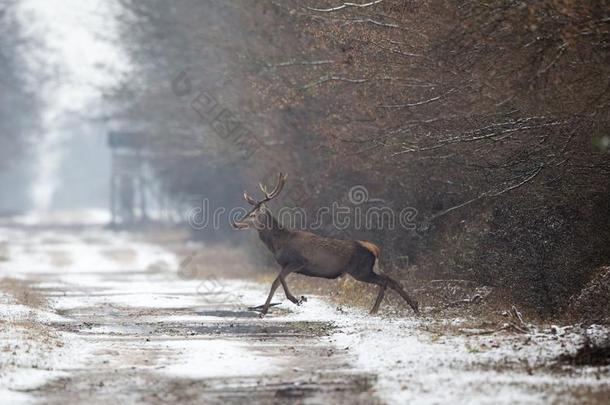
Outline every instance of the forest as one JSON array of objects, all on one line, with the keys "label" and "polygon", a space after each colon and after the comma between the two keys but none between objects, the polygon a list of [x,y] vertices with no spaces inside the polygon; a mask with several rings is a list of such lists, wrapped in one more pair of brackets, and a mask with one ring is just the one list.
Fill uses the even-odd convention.
[{"label": "forest", "polygon": [[61,0],[0,0],[0,400],[18,404],[157,403],[501,404],[608,404],[610,389],[610,1],[540,0]]},{"label": "forest", "polygon": [[[410,206],[417,211],[414,227],[394,229],[337,229],[331,221],[321,227],[323,234],[346,238],[371,240],[383,247],[383,268],[405,280],[465,279],[507,290],[511,298],[545,316],[566,313],[573,298],[595,277],[607,277],[610,231],[608,128],[610,93],[607,2],[542,1],[536,2],[373,1],[363,4],[328,1],[211,1],[202,6],[195,1],[141,3],[123,0],[127,13],[121,25],[135,69],[109,96],[118,111],[138,123],[149,138],[147,145],[155,151],[154,166],[167,194],[182,200],[206,194],[219,204],[241,204],[241,191],[263,179],[273,181],[278,170],[289,173],[289,192],[279,204],[301,208],[308,212],[342,199],[357,184],[392,210]],[[199,231],[198,238],[234,237],[227,226],[226,232]],[[576,310],[587,303],[572,302]]]}]

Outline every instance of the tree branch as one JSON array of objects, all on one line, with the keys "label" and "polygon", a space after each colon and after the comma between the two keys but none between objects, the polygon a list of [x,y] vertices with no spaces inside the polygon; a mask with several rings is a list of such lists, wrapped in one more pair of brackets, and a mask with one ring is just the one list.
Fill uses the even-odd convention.
[{"label": "tree branch", "polygon": [[489,198],[496,197],[508,192],[516,189],[524,185],[534,179],[542,170],[544,166],[543,164],[540,164],[538,168],[524,179],[518,183],[505,188],[497,192],[487,191],[472,199],[458,205],[451,207],[431,216],[428,221],[432,221],[453,211],[464,207],[484,198]]},{"label": "tree branch", "polygon": [[345,9],[349,7],[360,8],[364,8],[368,7],[373,6],[382,2],[384,0],[375,0],[368,3],[361,3],[363,4],[356,3],[346,2],[341,5],[334,7],[323,9],[318,8],[306,7],[308,10],[318,12],[333,12]]}]

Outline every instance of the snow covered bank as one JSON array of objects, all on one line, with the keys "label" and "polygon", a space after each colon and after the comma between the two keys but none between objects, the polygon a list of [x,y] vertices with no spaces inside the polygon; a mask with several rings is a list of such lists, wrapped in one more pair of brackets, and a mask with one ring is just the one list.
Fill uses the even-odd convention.
[{"label": "snow covered bank", "polygon": [[[350,352],[354,357],[355,369],[377,375],[376,394],[387,403],[437,404],[442,403],[489,403],[498,404],[579,403],[583,399],[610,395],[610,367],[580,367],[562,366],[557,363],[557,358],[561,353],[574,352],[582,343],[582,332],[577,328],[556,328],[536,331],[526,335],[501,332],[493,335],[471,336],[449,332],[441,334],[427,331],[432,319],[396,318],[369,315],[366,311],[353,308],[338,308],[317,297],[309,297],[308,302],[297,308],[285,300],[284,304],[296,312],[284,317],[274,317],[273,320],[328,321],[336,325],[336,332],[328,338],[338,349]],[[607,328],[592,325],[587,332],[591,335],[609,333]],[[267,294],[262,287],[258,298],[248,296],[247,303],[261,302]],[[467,321],[458,319],[447,321],[457,327]]]}]

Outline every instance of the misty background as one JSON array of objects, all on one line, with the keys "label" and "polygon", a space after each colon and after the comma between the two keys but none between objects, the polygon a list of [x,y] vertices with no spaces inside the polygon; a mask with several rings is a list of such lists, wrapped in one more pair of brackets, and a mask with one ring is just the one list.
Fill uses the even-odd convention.
[{"label": "misty background", "polygon": [[[278,170],[290,173],[287,189],[274,206],[299,206],[310,212],[336,201],[345,203],[349,189],[359,184],[393,210],[412,207],[418,212],[416,229],[339,229],[329,220],[320,233],[330,236],[373,240],[383,247],[383,268],[403,280],[462,279],[491,286],[540,315],[574,313],[582,317],[587,286],[605,274],[610,257],[609,138],[608,130],[610,71],[608,3],[559,1],[521,2],[375,1],[365,7],[340,6],[330,1],[149,1],[3,0],[0,7],[0,212],[6,215],[85,211],[109,224],[112,194],[118,223],[168,222],[191,231],[191,238],[256,246],[255,235],[233,232],[226,223],[221,230],[191,230],[182,215],[207,197],[213,207],[243,207],[242,190],[255,193],[258,181],[272,182]],[[113,133],[116,157],[107,145]]]},{"label": "misty background", "polygon": [[31,1],[4,1],[1,8],[3,83],[1,115],[3,124],[2,160],[4,168],[0,181],[3,191],[0,206],[0,210],[5,213],[41,212],[55,210],[94,208],[108,209],[108,192],[110,159],[105,137],[109,124],[95,121],[95,114],[101,113],[100,99],[105,89],[116,83],[120,72],[126,72],[127,61],[113,44],[117,34],[111,10],[100,2],[90,1],[69,1],[59,4],[35,0]]}]

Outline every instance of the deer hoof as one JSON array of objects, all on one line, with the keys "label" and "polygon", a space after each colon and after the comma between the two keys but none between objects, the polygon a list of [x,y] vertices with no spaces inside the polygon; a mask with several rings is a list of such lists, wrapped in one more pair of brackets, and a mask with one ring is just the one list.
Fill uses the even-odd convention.
[{"label": "deer hoof", "polygon": [[307,297],[303,296],[301,296],[300,301],[303,302],[307,302]]}]

